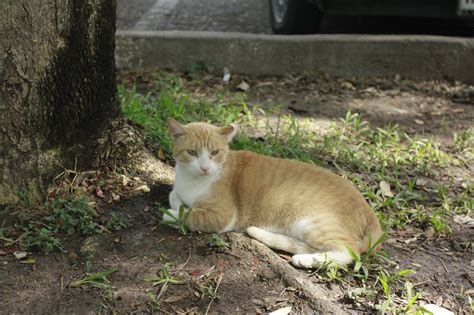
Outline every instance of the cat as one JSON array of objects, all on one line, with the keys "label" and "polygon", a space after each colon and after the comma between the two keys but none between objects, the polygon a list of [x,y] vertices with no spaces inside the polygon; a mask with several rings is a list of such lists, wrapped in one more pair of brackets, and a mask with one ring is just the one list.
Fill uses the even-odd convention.
[{"label": "cat", "polygon": [[[292,264],[297,267],[307,269],[319,266],[330,260],[343,265],[351,263],[353,259],[347,247],[358,255],[367,251],[369,247],[381,238],[382,232],[377,216],[354,186],[348,181],[326,169],[302,162],[265,156],[247,151],[229,151],[229,144],[237,132],[238,126],[218,127],[207,123],[197,122],[183,125],[173,119],[168,119],[168,130],[172,138],[176,177],[174,186],[169,196],[170,211],[176,217],[181,206],[191,209],[185,223],[191,231],[211,232],[246,231],[248,235],[271,248],[284,251],[292,254]],[[173,220],[170,216],[164,214],[164,220]],[[374,252],[381,248],[379,244]]]}]

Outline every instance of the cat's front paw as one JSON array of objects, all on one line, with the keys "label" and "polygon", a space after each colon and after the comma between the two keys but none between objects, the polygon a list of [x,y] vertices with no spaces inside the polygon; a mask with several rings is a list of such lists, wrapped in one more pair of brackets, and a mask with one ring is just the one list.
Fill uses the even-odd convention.
[{"label": "cat's front paw", "polygon": [[[179,211],[171,209],[168,209],[168,212],[172,215],[166,214],[168,213],[163,213],[162,220],[164,222],[168,225],[175,228],[179,228],[176,221],[178,220],[179,216]],[[176,222],[176,224],[174,223],[170,223],[172,222]]]},{"label": "cat's front paw", "polygon": [[169,201],[171,208],[177,211],[183,204],[183,203],[176,192],[174,190],[170,193],[169,197]]}]

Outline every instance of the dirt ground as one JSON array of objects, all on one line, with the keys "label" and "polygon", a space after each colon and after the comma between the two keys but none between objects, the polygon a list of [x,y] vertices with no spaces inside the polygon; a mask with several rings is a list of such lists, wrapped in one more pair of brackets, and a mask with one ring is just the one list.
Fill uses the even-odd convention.
[{"label": "dirt ground", "polygon": [[[170,186],[151,187],[151,192],[134,196],[119,203],[103,204],[107,211],[115,210],[130,216],[133,224],[130,228],[119,232],[86,238],[73,238],[66,240],[67,253],[44,255],[32,253],[27,256],[35,259],[35,264],[27,264],[14,257],[15,246],[0,250],[0,314],[59,314],[122,313],[144,314],[151,313],[171,313],[258,314],[292,305],[292,314],[305,314],[315,312],[298,289],[290,286],[267,259],[232,243],[230,249],[215,249],[208,246],[209,235],[201,234],[180,235],[172,228],[158,224],[152,210],[157,202],[166,204]],[[253,78],[234,76],[230,87],[224,87],[220,77],[210,75],[203,78],[205,84],[189,84],[187,88],[192,96],[215,99],[215,91],[226,89],[238,93],[237,85],[244,81],[249,84],[246,100],[249,104],[281,103],[285,112],[291,112],[301,117],[312,117],[321,122],[322,129],[331,119],[344,116],[349,108],[376,126],[396,123],[409,134],[416,132],[437,138],[443,146],[451,146],[453,132],[461,132],[474,125],[474,87],[450,82],[411,82],[400,78],[363,80],[330,78],[323,75],[303,78]],[[467,301],[458,298],[461,290],[473,292],[474,272],[473,246],[474,228],[452,222],[453,235],[436,238],[428,237],[418,230],[389,231],[384,248],[401,269],[412,269],[418,271],[409,277],[419,290],[423,290],[422,302],[437,304],[459,313],[468,312]],[[87,260],[92,272],[106,270],[115,267],[119,270],[109,276],[110,284],[116,289],[111,297],[103,297],[96,288],[70,287],[70,283],[84,274]],[[182,280],[184,284],[171,284],[162,296],[159,310],[150,300],[147,292],[157,292],[145,279],[156,277],[168,262],[174,263],[173,276]],[[301,270],[301,276],[325,289],[332,300],[349,312],[358,313],[372,311],[349,303],[345,296],[346,288],[337,284],[327,285],[318,276]],[[139,89],[147,90],[152,84],[145,73],[119,73],[119,81],[137,82]],[[212,290],[217,287],[217,298],[213,299]]]}]

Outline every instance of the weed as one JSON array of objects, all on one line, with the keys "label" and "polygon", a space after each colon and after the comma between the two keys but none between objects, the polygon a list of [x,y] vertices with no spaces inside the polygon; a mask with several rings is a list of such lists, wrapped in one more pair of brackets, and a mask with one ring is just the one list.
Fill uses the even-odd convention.
[{"label": "weed", "polygon": [[111,212],[110,214],[110,218],[105,227],[109,230],[112,231],[118,231],[129,228],[131,224],[130,218],[129,218],[122,214],[117,212]]},{"label": "weed", "polygon": [[63,246],[62,248],[61,242],[54,234],[51,230],[46,227],[34,227],[30,225],[25,237],[24,243],[27,249],[39,250],[47,254],[57,251],[63,251]]},{"label": "weed", "polygon": [[210,236],[210,237],[208,241],[208,245],[212,248],[224,249],[228,249],[230,248],[230,244],[220,237],[218,234],[214,233]]},{"label": "weed", "polygon": [[193,209],[187,209],[183,206],[182,205],[179,209],[177,216],[170,211],[170,210],[163,207],[159,207],[158,210],[165,215],[166,215],[172,219],[170,220],[161,220],[160,223],[161,224],[177,227],[180,234],[185,235],[190,231],[186,225],[186,222],[187,218],[192,210]]},{"label": "weed", "polygon": [[49,208],[50,214],[41,218],[40,220],[31,220],[26,226],[21,228],[26,232],[22,244],[28,249],[41,251],[47,254],[56,251],[62,251],[62,247],[61,242],[57,235],[61,233],[65,233],[69,235],[76,233],[83,235],[94,235],[102,232],[100,225],[96,222],[98,216],[94,209],[90,206],[88,199],[84,197],[75,197],[71,196],[67,198],[59,197],[49,202],[45,207]]},{"label": "weed", "polygon": [[73,281],[70,285],[72,287],[78,287],[85,286],[97,288],[104,292],[106,296],[110,297],[113,291],[113,287],[108,283],[110,283],[107,277],[118,270],[117,268],[113,268],[108,270],[100,272],[92,273],[87,273],[79,279]]},{"label": "weed", "polygon": [[186,67],[186,73],[192,77],[196,77],[205,73],[207,73],[215,71],[216,67],[214,64],[207,64],[203,61],[198,61],[198,62],[191,64]]},{"label": "weed", "polygon": [[357,287],[353,289],[351,289],[346,293],[346,297],[350,300],[356,305],[360,307],[366,300],[375,301],[377,300],[378,293],[377,290],[371,289],[366,286],[364,283],[361,287]]},{"label": "weed", "polygon": [[147,294],[149,304],[153,310],[157,311],[161,309],[161,305],[158,298],[156,294],[149,292]]},{"label": "weed", "polygon": [[60,196],[48,201],[42,208],[50,214],[34,219],[26,216],[22,221],[28,221],[24,224],[16,224],[25,232],[21,238],[21,244],[28,249],[41,251],[47,254],[56,251],[63,251],[59,235],[65,234],[70,235],[77,233],[81,235],[93,235],[101,233],[105,228],[99,224],[99,217],[96,211],[92,207],[89,200],[82,196],[67,195],[65,196]]},{"label": "weed", "polygon": [[170,284],[178,285],[184,283],[184,281],[179,279],[172,276],[171,268],[172,264],[170,263],[166,263],[161,270],[159,275],[157,278],[145,279],[148,282],[150,282],[152,287],[156,287],[158,286],[160,287],[156,295],[154,296],[157,297],[153,299],[156,305],[158,305],[157,301],[163,294],[167,289]]},{"label": "weed", "polygon": [[206,298],[211,299],[206,309],[205,314],[208,314],[211,306],[215,299],[219,298],[218,291],[221,282],[223,278],[223,274],[216,269],[216,265],[211,267],[205,273],[199,276],[195,281],[195,285],[201,294],[201,298]]},{"label": "weed", "polygon": [[89,205],[89,200],[84,197],[78,197],[74,198],[68,197],[70,198],[59,198],[53,199],[50,206],[51,208],[51,214],[45,218],[46,224],[53,227],[55,232],[64,232],[70,235],[76,232],[78,232],[83,235],[92,235],[100,233],[102,231],[98,223],[95,222],[98,216],[97,212]]}]

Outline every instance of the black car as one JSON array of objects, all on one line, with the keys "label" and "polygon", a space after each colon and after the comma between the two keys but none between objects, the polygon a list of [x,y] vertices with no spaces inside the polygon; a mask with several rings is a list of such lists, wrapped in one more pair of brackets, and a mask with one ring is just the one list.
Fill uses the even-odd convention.
[{"label": "black car", "polygon": [[275,34],[303,34],[316,33],[322,18],[324,14],[363,16],[388,16],[422,18],[437,18],[466,21],[468,23],[474,22],[474,0],[270,0],[272,27]]}]

